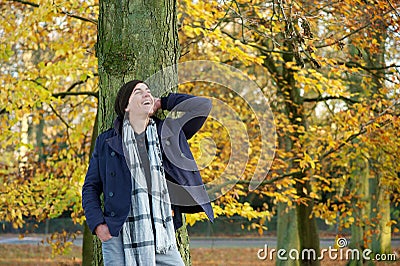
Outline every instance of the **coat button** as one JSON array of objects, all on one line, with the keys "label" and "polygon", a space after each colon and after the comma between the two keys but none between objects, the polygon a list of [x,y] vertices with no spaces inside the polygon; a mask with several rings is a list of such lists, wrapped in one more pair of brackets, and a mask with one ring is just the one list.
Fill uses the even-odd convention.
[{"label": "coat button", "polygon": [[113,157],[115,156],[115,152],[113,150],[111,153],[112,158]]},{"label": "coat button", "polygon": [[116,215],[114,214],[116,213],[112,212],[109,214],[113,217]]},{"label": "coat button", "polygon": [[109,192],[109,197],[113,197],[114,193],[113,192]]},{"label": "coat button", "polygon": [[185,158],[185,154],[183,153],[182,153],[179,155],[183,158]]},{"label": "coat button", "polygon": [[111,176],[115,176],[115,172],[113,170],[110,174]]},{"label": "coat button", "polygon": [[168,147],[170,145],[170,141],[168,140],[166,140],[165,143]]}]

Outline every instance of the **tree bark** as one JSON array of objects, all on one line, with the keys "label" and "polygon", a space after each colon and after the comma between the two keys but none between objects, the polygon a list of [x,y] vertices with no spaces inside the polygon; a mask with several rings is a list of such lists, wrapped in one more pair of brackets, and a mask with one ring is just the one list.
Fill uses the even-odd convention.
[{"label": "tree bark", "polygon": [[[287,251],[294,249],[295,250],[300,250],[300,242],[299,237],[297,215],[297,211],[295,206],[290,206],[287,204],[279,201],[277,208],[277,249],[283,249]],[[281,136],[278,134],[279,137],[278,140],[279,149],[289,152],[293,149],[293,141],[285,134]],[[290,259],[286,260],[280,260],[276,258],[275,266],[300,266],[300,260],[294,260]],[[286,105],[283,103],[276,103],[272,106],[276,109],[275,112],[279,112],[284,113],[287,117],[289,116]],[[288,168],[292,168],[291,162]]]},{"label": "tree bark", "polygon": [[[372,236],[372,251],[376,254],[383,254],[391,252],[391,232],[390,219],[391,221],[390,213],[391,209],[390,202],[390,195],[388,187],[381,184],[383,176],[379,171],[375,171],[374,178],[370,178],[370,193],[374,200],[371,201],[370,212],[370,218],[373,224],[376,224],[375,232]],[[372,52],[367,49],[368,61],[368,65],[372,67],[380,67],[386,64],[385,56],[386,50],[387,29],[385,23],[382,21],[378,21],[377,24],[378,29],[372,33],[373,36],[379,46],[378,52]],[[379,89],[384,86],[382,78],[385,76],[385,70],[378,70],[375,75],[372,76],[373,84],[371,88],[374,94],[379,93]],[[383,165],[382,158],[385,158],[385,153],[381,151],[378,151],[376,164]],[[375,113],[378,113],[382,110],[375,110]]]},{"label": "tree bark", "polygon": [[[94,249],[94,243],[95,239],[86,222],[84,222],[84,232],[83,236],[82,253],[82,266],[88,266],[92,265]],[[98,135],[98,112],[97,110],[96,115],[95,122],[93,127],[89,157],[90,159],[93,152],[95,144],[95,141]]]},{"label": "tree bark", "polygon": [[[123,83],[133,79],[146,79],[167,66],[175,65],[179,57],[179,46],[177,29],[176,6],[176,0],[129,1],[125,0],[117,1],[103,0],[100,4],[98,27],[98,35],[97,52],[100,82],[99,103],[99,127],[101,132],[110,127],[114,118],[114,110],[113,106],[116,93]],[[176,80],[176,73],[165,73],[159,83],[150,87],[153,94],[158,95],[163,93],[172,80]]]},{"label": "tree bark", "polygon": [[[296,209],[288,207],[286,203],[278,203],[278,210],[277,217],[278,215],[277,230],[277,250],[284,249],[288,251],[292,249],[299,250],[300,246],[299,245],[299,235],[297,229],[297,222]],[[276,259],[276,266],[297,266],[300,264],[299,260],[280,260]]]},{"label": "tree bark", "polygon": [[[176,68],[170,68],[168,72],[161,71],[164,67],[175,65],[179,58],[179,48],[177,24],[176,0],[152,0],[148,1],[128,0],[113,1],[109,0],[99,0],[98,37],[96,51],[98,59],[98,68],[100,83],[98,113],[98,129],[100,133],[111,127],[115,118],[114,109],[114,101],[117,91],[124,83],[133,79],[146,80],[158,71],[162,72],[155,81],[154,78],[149,86],[154,96],[160,96],[168,90],[177,89],[170,87],[176,84],[177,76]],[[191,265],[186,227],[182,227],[177,233],[179,247],[186,265]],[[102,265],[101,242],[95,237],[93,249],[92,265]],[[84,260],[87,254],[83,254]]]}]

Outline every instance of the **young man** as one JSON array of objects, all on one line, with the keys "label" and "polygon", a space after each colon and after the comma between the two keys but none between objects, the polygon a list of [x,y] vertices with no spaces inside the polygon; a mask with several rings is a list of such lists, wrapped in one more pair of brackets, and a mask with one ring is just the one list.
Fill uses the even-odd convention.
[{"label": "young man", "polygon": [[[176,246],[175,230],[182,225],[182,212],[190,213],[204,211],[212,222],[213,213],[209,200],[187,141],[201,128],[211,109],[211,103],[208,99],[189,95],[172,93],[160,99],[153,97],[148,87],[143,81],[133,80],[123,85],[117,95],[115,103],[116,119],[112,128],[98,136],[82,190],[82,201],[88,227],[102,240],[104,265],[184,265]],[[173,118],[168,116],[164,121],[152,116],[159,108],[181,114]],[[101,207],[100,194],[104,194],[104,211]]]}]

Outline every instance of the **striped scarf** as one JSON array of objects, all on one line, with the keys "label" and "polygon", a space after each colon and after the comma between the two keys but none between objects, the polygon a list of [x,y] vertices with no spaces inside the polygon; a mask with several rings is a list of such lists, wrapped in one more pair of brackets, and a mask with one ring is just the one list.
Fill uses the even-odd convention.
[{"label": "striped scarf", "polygon": [[[151,180],[151,205],[149,201],[148,191],[145,174],[136,143],[134,131],[130,124],[128,119],[124,119],[123,128],[123,148],[126,161],[131,173],[132,181],[132,202],[130,212],[122,228],[122,235],[124,247],[125,259],[125,265],[155,265],[155,253],[166,253],[168,250],[176,245],[175,232],[173,224],[170,200],[161,159],[162,158],[158,136],[155,123],[152,119],[146,129],[146,134],[148,142],[148,152],[150,164]],[[150,211],[150,206],[152,206],[152,214]],[[153,230],[152,221],[154,224],[154,235]]]}]

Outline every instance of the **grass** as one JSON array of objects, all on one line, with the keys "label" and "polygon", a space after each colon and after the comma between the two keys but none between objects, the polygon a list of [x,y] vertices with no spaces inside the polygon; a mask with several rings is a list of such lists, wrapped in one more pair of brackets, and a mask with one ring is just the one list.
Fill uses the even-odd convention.
[{"label": "grass", "polygon": [[[81,247],[73,246],[67,254],[52,257],[51,248],[47,246],[39,245],[10,245],[0,244],[0,265],[20,266],[35,265],[57,265],[70,266],[81,265]],[[235,265],[252,266],[257,265],[270,266],[274,265],[274,261],[264,260],[259,260],[257,256],[258,248],[195,248],[191,250],[191,254],[193,266],[208,265],[212,266],[227,265]],[[345,265],[347,261],[329,261],[327,257],[320,264],[324,266],[338,266]],[[398,265],[398,260],[397,262],[387,263],[382,262],[375,264],[380,266],[386,265],[393,266]],[[397,254],[400,254],[400,248],[396,249]]]},{"label": "grass", "polygon": [[51,266],[56,265],[66,265],[70,266],[74,265],[81,265],[81,247],[73,246],[68,253],[69,254],[59,255],[52,257],[52,252],[50,246],[37,245],[26,245],[4,244],[0,244],[0,265],[7,265],[18,266],[22,265],[26,266],[31,265],[47,265]]},{"label": "grass", "polygon": [[[215,266],[237,265],[244,266],[275,266],[275,261],[267,260],[260,260],[257,256],[258,248],[197,248],[192,250],[191,249],[191,253],[193,266],[200,266],[204,265]],[[342,266],[346,265],[347,261],[343,260],[337,260],[331,261],[327,256],[321,262],[321,266]],[[381,266],[387,265],[392,266],[400,265],[398,260],[395,262],[379,262],[374,265]],[[400,250],[398,247],[395,251],[400,255]]]}]

